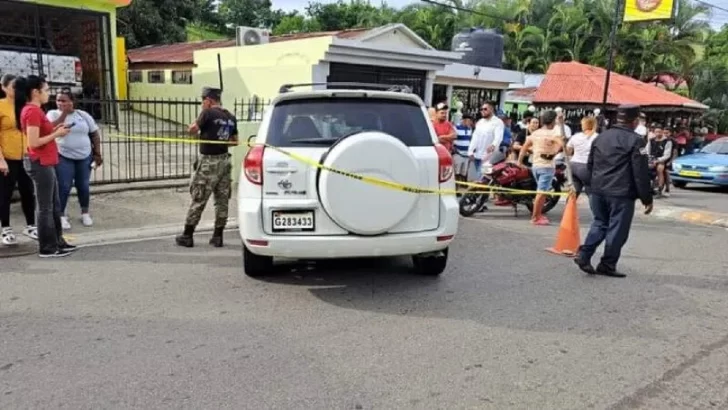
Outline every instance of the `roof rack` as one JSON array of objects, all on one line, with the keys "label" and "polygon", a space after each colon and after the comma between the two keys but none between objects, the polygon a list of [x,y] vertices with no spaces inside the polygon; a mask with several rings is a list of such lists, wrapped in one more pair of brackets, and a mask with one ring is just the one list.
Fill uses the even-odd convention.
[{"label": "roof rack", "polygon": [[280,87],[279,93],[283,93],[290,92],[292,88],[311,86],[319,86],[323,85],[327,86],[344,87],[349,87],[357,89],[373,89],[396,92],[408,93],[412,93],[412,88],[406,85],[397,85],[387,84],[369,83],[347,82],[325,82],[321,83],[312,83],[290,84],[285,84]]}]

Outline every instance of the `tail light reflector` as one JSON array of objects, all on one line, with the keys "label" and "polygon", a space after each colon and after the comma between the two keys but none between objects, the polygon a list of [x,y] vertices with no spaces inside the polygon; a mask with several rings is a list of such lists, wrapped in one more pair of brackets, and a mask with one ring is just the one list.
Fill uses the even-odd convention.
[{"label": "tail light reflector", "polygon": [[255,145],[250,148],[244,158],[243,165],[244,173],[248,181],[256,185],[262,185],[263,181],[263,159],[264,147],[260,145]]},{"label": "tail light reflector", "polygon": [[436,144],[435,148],[437,152],[439,165],[439,182],[442,183],[447,181],[453,177],[453,160],[452,156],[448,150],[441,144]]}]

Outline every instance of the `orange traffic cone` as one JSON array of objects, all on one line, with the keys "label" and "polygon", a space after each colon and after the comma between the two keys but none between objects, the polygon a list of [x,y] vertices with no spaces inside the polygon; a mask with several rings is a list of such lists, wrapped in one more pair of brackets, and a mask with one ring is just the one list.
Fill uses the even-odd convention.
[{"label": "orange traffic cone", "polygon": [[580,243],[579,218],[577,207],[577,196],[573,194],[568,196],[566,205],[554,246],[545,250],[557,254],[570,257],[575,257]]}]

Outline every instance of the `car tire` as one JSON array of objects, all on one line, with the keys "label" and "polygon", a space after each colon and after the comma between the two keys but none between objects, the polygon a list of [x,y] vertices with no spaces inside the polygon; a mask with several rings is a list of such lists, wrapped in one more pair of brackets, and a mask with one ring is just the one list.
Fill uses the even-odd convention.
[{"label": "car tire", "polygon": [[243,265],[245,274],[250,277],[261,277],[271,272],[273,265],[273,258],[269,256],[254,255],[247,247],[243,246]]},{"label": "car tire", "polygon": [[674,187],[682,189],[686,188],[687,184],[687,182],[681,181],[673,181],[673,186],[676,186]]},{"label": "car tire", "polygon": [[448,248],[445,248],[440,255],[433,256],[413,255],[412,258],[415,272],[424,276],[437,276],[443,273],[447,265],[448,253]]}]

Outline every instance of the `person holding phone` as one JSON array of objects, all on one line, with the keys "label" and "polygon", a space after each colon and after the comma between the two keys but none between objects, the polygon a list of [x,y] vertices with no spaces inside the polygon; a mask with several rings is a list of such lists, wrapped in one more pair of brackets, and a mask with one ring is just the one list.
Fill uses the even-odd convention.
[{"label": "person holding phone", "polygon": [[35,202],[33,182],[23,167],[23,157],[26,152],[26,139],[16,124],[16,113],[14,84],[16,76],[9,74],[4,74],[0,80],[0,234],[0,244],[10,246],[18,244],[17,239],[11,226],[10,211],[11,200],[16,187],[20,195],[22,211],[25,217],[26,225],[22,233],[32,239],[37,239],[37,230],[35,224]]},{"label": "person holding phone", "polygon": [[71,189],[75,186],[81,210],[81,223],[88,228],[94,224],[89,212],[90,200],[90,181],[93,163],[98,167],[103,162],[100,149],[100,129],[91,115],[84,111],[76,108],[74,98],[70,91],[63,90],[56,95],[57,109],[49,111],[47,115],[48,120],[57,125],[63,124],[70,129],[70,133],[64,138],[57,141],[59,152],[59,162],[56,168],[58,180],[61,217],[61,223],[64,230],[72,229],[66,212],[67,204]]},{"label": "person holding phone", "polygon": [[65,138],[70,132],[70,128],[64,125],[54,126],[47,118],[41,107],[49,101],[49,86],[43,77],[31,75],[26,78],[20,77],[15,80],[15,104],[23,109],[17,115],[16,122],[26,137],[28,145],[27,154],[24,158],[24,168],[33,181],[36,194],[36,218],[39,247],[39,256],[43,258],[53,258],[67,256],[77,248],[67,243],[62,235],[61,214],[59,207],[59,191],[55,168],[59,161],[58,149],[56,143],[56,138]]}]

